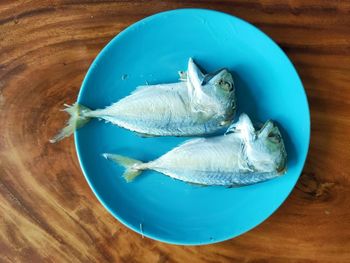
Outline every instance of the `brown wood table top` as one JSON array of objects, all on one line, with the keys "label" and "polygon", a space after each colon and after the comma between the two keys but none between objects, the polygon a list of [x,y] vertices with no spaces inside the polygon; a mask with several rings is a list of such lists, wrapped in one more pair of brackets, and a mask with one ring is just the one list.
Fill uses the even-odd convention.
[{"label": "brown wood table top", "polygon": [[[256,1],[135,1],[57,0],[30,1],[0,0],[0,262],[350,262],[350,40],[350,2],[321,0],[299,1],[266,0]],[[237,238],[217,244],[202,246],[175,246],[144,238],[123,226],[106,211],[91,191],[80,169],[72,137],[52,146],[48,141],[65,122],[66,115],[58,112],[65,102],[74,103],[85,74],[92,60],[110,39],[135,21],[158,12],[182,7],[199,7],[220,10],[240,17],[259,27],[277,42],[293,61],[303,81],[310,103],[312,126],[311,145],[306,165],[296,187],[285,203],[267,220],[256,228]]]}]

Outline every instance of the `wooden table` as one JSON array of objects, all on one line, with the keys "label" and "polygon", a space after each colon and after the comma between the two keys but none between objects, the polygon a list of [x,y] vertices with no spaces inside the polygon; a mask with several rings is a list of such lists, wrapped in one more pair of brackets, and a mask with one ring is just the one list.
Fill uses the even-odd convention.
[{"label": "wooden table", "polygon": [[[207,1],[96,1],[91,0],[33,1],[1,0],[0,7],[0,262],[350,262],[350,40],[350,2],[313,0],[307,1]],[[296,187],[288,199],[273,216],[253,230],[235,239],[217,244],[193,247],[169,245],[144,238],[123,226],[109,214],[97,200],[88,186],[79,167],[72,137],[52,146],[47,140],[65,123],[66,115],[57,113],[64,102],[74,102],[85,74],[91,62],[105,44],[115,35],[135,21],[158,12],[183,7],[198,7],[216,9],[238,16],[256,25],[277,41],[294,63],[303,81],[309,100],[312,118],[312,131],[310,151],[304,171]]]}]

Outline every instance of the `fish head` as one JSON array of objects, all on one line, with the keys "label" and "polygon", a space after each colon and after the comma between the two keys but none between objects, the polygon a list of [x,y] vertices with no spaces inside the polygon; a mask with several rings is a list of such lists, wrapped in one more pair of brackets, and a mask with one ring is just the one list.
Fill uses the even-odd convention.
[{"label": "fish head", "polygon": [[190,57],[188,65],[188,73],[187,71],[188,79],[187,79],[189,86],[193,89],[195,96],[195,100],[202,104],[203,108],[212,109],[218,115],[222,115],[226,117],[226,119],[232,119],[233,115],[234,115],[236,103],[235,98],[235,90],[233,78],[230,72],[226,69],[221,69],[213,73],[207,74],[203,74],[199,68]]},{"label": "fish head", "polygon": [[202,84],[205,91],[217,97],[227,99],[231,98],[235,91],[235,88],[233,78],[231,73],[226,69],[223,69],[219,70],[214,73],[205,75]]},{"label": "fish head", "polygon": [[235,93],[235,88],[233,78],[230,72],[226,69],[222,69],[212,74],[207,74],[204,78],[202,84],[202,89],[205,94],[217,105],[218,105],[221,110],[219,111],[221,114],[226,116],[226,119],[232,119],[233,117],[236,106]]},{"label": "fish head", "polygon": [[284,143],[280,132],[277,126],[271,121],[267,121],[260,130],[257,131],[254,140],[250,141],[247,145],[247,156],[249,160],[257,170],[272,172],[283,173],[286,168],[286,153]]},{"label": "fish head", "polygon": [[283,173],[286,168],[286,153],[284,143],[280,132],[275,123],[269,120],[258,130],[255,129],[250,119],[246,114],[242,114],[237,123],[231,125],[228,131],[238,132],[242,137],[244,152],[249,165],[256,171],[271,172]]}]

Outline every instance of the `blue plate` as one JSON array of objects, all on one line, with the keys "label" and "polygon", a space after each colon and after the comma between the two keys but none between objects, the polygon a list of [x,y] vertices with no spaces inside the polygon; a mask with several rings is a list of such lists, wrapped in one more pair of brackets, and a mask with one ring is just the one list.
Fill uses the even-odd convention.
[{"label": "blue plate", "polygon": [[145,236],[168,243],[193,245],[214,243],[235,237],[253,228],[265,220],[282,204],[293,188],[302,170],[307,154],[310,136],[310,119],[307,99],[301,82],[291,62],[279,47],[267,36],[249,23],[230,15],[214,11],[198,9],[180,9],[157,14],[137,22],[116,36],[101,52],[92,64],[84,80],[77,101],[92,108],[102,108],[130,94],[137,85],[176,82],[178,79],[177,70],[186,70],[188,57],[193,57],[208,72],[227,66],[234,73],[238,99],[238,113],[246,111],[253,120],[262,122],[268,119],[276,120],[281,128],[288,155],[288,171],[283,177],[259,184],[238,188],[210,187],[201,187],[190,185],[155,172],[146,172],[132,183],[126,183],[121,176],[123,169],[101,157],[103,152],[119,153],[146,161],[151,160],[163,154],[186,139],[169,137],[159,138],[141,138],[130,131],[94,120],[75,134],[76,147],[81,167],[90,186],[102,204],[124,225]]}]

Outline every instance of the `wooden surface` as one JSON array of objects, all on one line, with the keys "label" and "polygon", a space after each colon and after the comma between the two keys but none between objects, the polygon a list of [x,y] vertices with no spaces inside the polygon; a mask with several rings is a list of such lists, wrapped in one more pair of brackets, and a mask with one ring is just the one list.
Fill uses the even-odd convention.
[{"label": "wooden surface", "polygon": [[[117,2],[84,0],[48,1],[30,1],[0,0],[0,262],[350,262],[350,40],[350,1],[270,1],[121,1]],[[181,7],[200,7],[220,10],[236,15],[256,25],[276,40],[290,57],[300,74],[309,98],[312,118],[312,131],[310,151],[304,171],[296,187],[288,199],[273,216],[253,230],[233,240],[213,245],[190,247],[168,245],[142,237],[123,226],[109,214],[96,199],[86,182],[79,167],[72,137],[54,145],[49,144],[48,140],[66,120],[66,115],[58,112],[64,102],[74,102],[83,78],[90,64],[101,48],[115,35],[135,21],[157,12]]]}]

